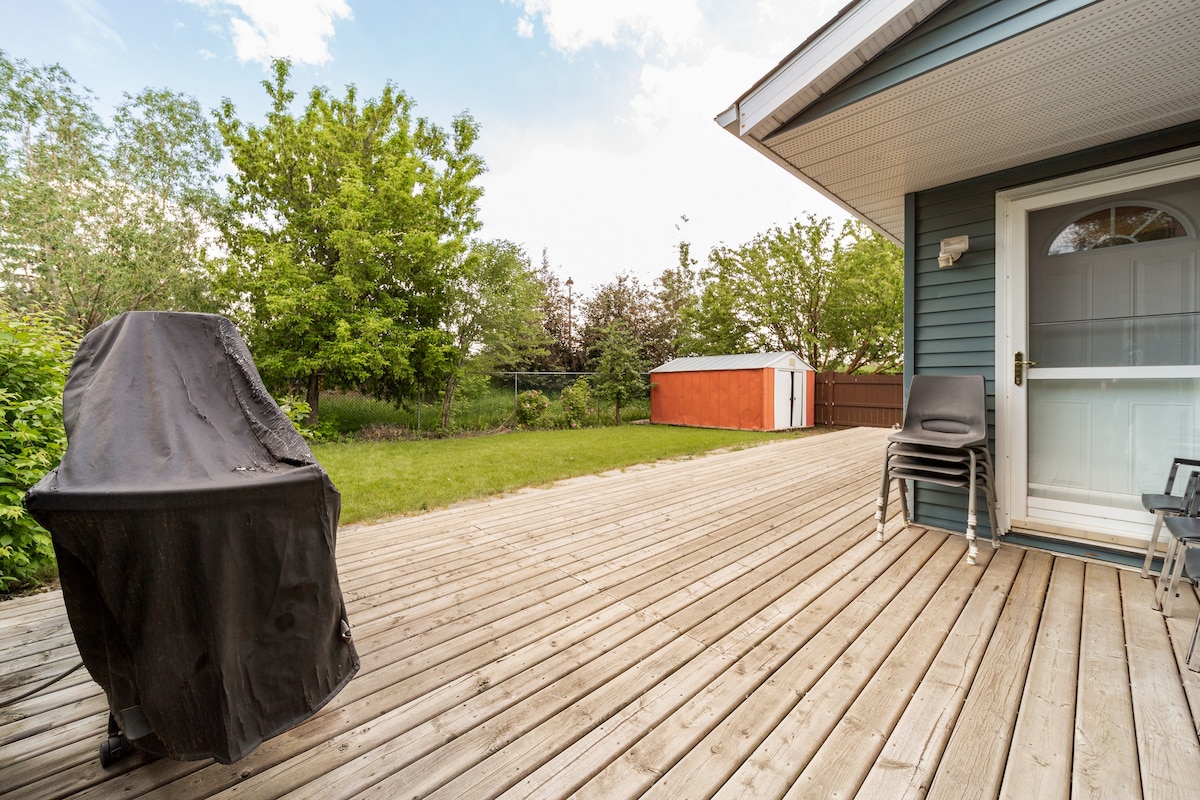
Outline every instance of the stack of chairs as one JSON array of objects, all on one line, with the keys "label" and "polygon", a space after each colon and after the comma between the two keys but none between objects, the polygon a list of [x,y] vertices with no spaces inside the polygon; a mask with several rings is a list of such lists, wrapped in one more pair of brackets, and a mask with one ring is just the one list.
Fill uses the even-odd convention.
[{"label": "stack of chairs", "polygon": [[1177,516],[1184,513],[1187,501],[1184,494],[1177,495],[1173,494],[1173,488],[1180,466],[1200,467],[1200,460],[1180,457],[1176,457],[1172,461],[1163,493],[1143,493],[1140,498],[1144,508],[1155,515],[1155,523],[1144,560],[1141,574],[1143,578],[1149,577],[1152,571],[1152,563],[1156,553],[1158,541],[1165,516]]},{"label": "stack of chairs", "polygon": [[[1170,535],[1161,573],[1158,577],[1152,606],[1168,617],[1172,614],[1174,600],[1185,569],[1193,581],[1200,579],[1200,473],[1192,472],[1183,495],[1184,504],[1181,513],[1165,516],[1163,522]],[[1200,672],[1200,654],[1197,650],[1197,642],[1200,637],[1200,616],[1198,616],[1188,649],[1186,660],[1189,669]]]},{"label": "stack of chairs", "polygon": [[978,491],[982,490],[985,496],[992,532],[993,547],[998,548],[1002,532],[995,497],[995,475],[989,448],[986,415],[986,388],[983,376],[916,375],[912,378],[902,428],[889,435],[876,514],[878,539],[882,542],[891,480],[897,479],[903,518],[906,525],[913,522],[907,497],[906,480],[967,489],[969,498],[965,533],[969,543],[968,564],[975,564],[978,555],[976,501]]}]

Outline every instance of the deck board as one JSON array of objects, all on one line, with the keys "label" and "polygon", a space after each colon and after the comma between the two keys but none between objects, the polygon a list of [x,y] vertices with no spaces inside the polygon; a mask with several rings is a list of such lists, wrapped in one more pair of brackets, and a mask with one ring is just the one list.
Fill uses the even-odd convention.
[{"label": "deck board", "polygon": [[1081,669],[1078,688],[1072,793],[1074,797],[1134,797],[1142,794],[1128,662],[1126,653],[1118,573],[1113,570],[1090,564],[1086,568],[1080,657]]},{"label": "deck board", "polygon": [[1070,796],[1073,741],[1081,627],[1084,563],[1060,558],[1055,564],[1045,603],[1047,607],[1060,613],[1042,615],[1014,732],[1002,786],[1003,795],[1013,797],[1035,797],[1044,800],[1065,799]]},{"label": "deck board", "polygon": [[[1130,572],[1005,545],[967,566],[964,537],[900,524],[893,501],[885,543],[874,541],[874,504],[885,431],[857,429],[583,478],[420,515],[342,529],[338,543],[339,572],[363,669],[322,711],[233,765],[130,758],[105,771],[95,757],[107,717],[104,696],[83,670],[0,713],[0,798],[393,798],[718,797],[723,798],[973,796],[1172,796],[1200,774],[1200,675],[1183,667],[1184,650],[1200,605],[1193,587],[1184,587],[1171,620],[1148,608],[1151,583]],[[0,700],[59,674],[78,659],[59,592],[0,603]]]}]

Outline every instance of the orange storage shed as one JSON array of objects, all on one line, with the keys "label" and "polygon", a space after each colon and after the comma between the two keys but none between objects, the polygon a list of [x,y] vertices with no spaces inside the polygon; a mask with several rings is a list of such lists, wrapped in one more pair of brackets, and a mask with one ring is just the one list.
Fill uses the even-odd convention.
[{"label": "orange storage shed", "polygon": [[776,430],[807,427],[814,425],[815,371],[794,352],[783,352],[677,358],[651,371],[651,421],[655,423],[750,430]]}]

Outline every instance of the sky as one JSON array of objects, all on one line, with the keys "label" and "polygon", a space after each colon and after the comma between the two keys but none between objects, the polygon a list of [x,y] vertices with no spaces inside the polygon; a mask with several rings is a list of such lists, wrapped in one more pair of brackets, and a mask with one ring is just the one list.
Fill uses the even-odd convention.
[{"label": "sky", "polygon": [[482,129],[475,151],[486,161],[478,238],[510,240],[522,246],[536,267],[544,256],[563,281],[572,277],[578,293],[593,289],[624,272],[648,284],[678,261],[678,244],[686,240],[700,260],[717,244],[735,246],[808,214],[843,219],[845,212],[715,124],[715,118],[840,9],[843,0],[295,0],[0,0],[0,52],[35,66],[59,64],[95,95],[95,108],[105,117],[125,97],[152,86],[186,94],[212,110],[228,97],[245,123],[263,124],[268,101],[263,86],[272,58],[287,57],[294,63],[289,86],[297,91],[297,114],[309,88],[321,84],[340,96],[352,84],[361,98],[376,97],[389,81],[415,101],[417,114],[446,129],[458,114],[469,113]]}]

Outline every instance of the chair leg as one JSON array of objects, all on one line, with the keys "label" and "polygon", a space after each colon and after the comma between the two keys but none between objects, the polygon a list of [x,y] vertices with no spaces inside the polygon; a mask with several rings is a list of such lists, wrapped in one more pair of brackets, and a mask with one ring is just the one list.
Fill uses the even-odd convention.
[{"label": "chair leg", "polygon": [[993,548],[998,549],[1000,545],[999,538],[1005,534],[1001,526],[999,516],[998,505],[995,494],[995,475],[994,466],[988,449],[984,447],[983,452],[987,481],[985,487],[985,497],[989,503],[989,515],[993,533]]},{"label": "chair leg", "polygon": [[876,537],[879,542],[884,541],[884,532],[887,506],[889,497],[890,481],[889,463],[890,459],[890,443],[885,450],[885,454],[880,491],[878,496],[875,517],[877,523],[876,528]]},{"label": "chair leg", "polygon": [[1170,537],[1167,542],[1166,551],[1164,555],[1162,567],[1159,573],[1155,578],[1155,585],[1154,592],[1152,596],[1152,609],[1162,611],[1162,601],[1165,596],[1166,588],[1166,583],[1168,582],[1173,558],[1175,541],[1174,537]]},{"label": "chair leg", "polygon": [[1163,525],[1164,512],[1161,510],[1155,511],[1155,522],[1142,569],[1141,574],[1142,579],[1150,577],[1150,569],[1156,549],[1162,525]]},{"label": "chair leg", "polygon": [[1192,671],[1200,672],[1200,653],[1197,646],[1200,639],[1200,616],[1198,616],[1197,621],[1192,634],[1187,654],[1186,666]]},{"label": "chair leg", "polygon": [[971,450],[971,472],[967,480],[967,564],[974,564],[979,557],[979,543],[974,532],[978,523],[976,516],[976,473],[977,469],[976,456]]},{"label": "chair leg", "polygon": [[[1185,548],[1177,538],[1172,537],[1168,545],[1167,554],[1158,581],[1154,609],[1162,611],[1164,616],[1170,617],[1172,612],[1173,604],[1177,589],[1184,567],[1184,560],[1183,555]],[[1170,574],[1168,580],[1168,570]]]},{"label": "chair leg", "polygon": [[998,506],[996,502],[994,492],[990,483],[985,483],[984,489],[985,493],[985,499],[992,531],[992,545],[994,550],[999,549],[1000,543],[1000,532],[998,510]]}]

